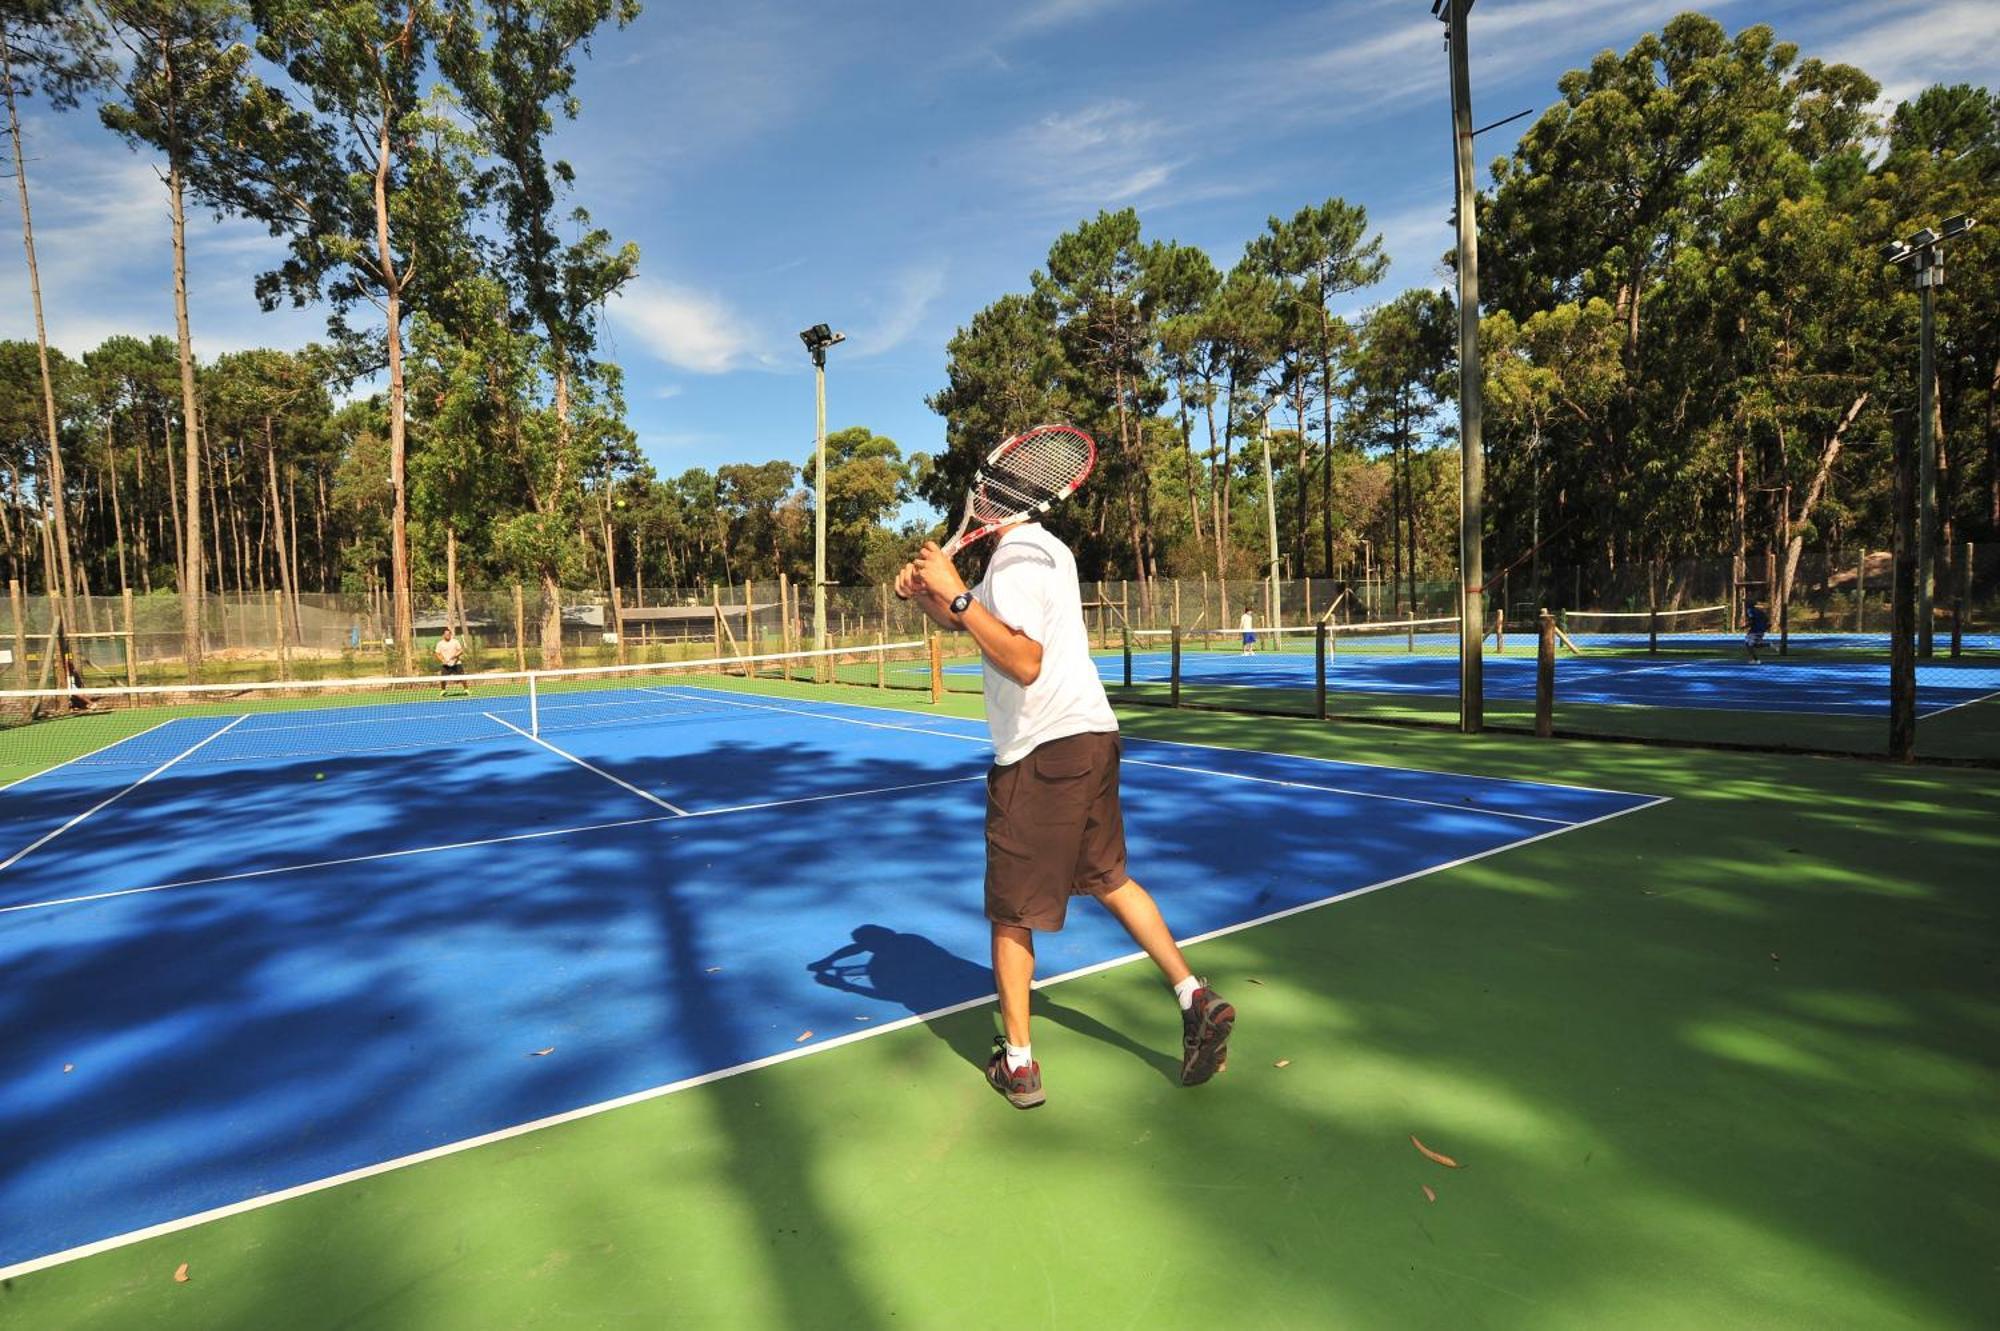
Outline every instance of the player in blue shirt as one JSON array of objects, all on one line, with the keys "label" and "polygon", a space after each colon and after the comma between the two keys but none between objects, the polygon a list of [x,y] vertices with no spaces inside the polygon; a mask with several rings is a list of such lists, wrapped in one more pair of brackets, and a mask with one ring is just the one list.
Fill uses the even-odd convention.
[{"label": "player in blue shirt", "polygon": [[1759,603],[1752,602],[1747,610],[1745,624],[1745,644],[1749,661],[1753,664],[1760,663],[1759,653],[1762,648],[1769,625],[1768,614]]}]

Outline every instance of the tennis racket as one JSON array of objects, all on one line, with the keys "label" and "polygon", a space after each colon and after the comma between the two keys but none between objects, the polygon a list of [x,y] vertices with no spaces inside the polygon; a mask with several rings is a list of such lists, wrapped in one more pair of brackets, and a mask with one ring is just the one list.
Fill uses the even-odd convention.
[{"label": "tennis racket", "polygon": [[1013,523],[1042,514],[1081,487],[1093,468],[1097,451],[1092,436],[1070,425],[1041,425],[1003,441],[983,460],[970,489],[960,527],[942,549],[947,557]]}]

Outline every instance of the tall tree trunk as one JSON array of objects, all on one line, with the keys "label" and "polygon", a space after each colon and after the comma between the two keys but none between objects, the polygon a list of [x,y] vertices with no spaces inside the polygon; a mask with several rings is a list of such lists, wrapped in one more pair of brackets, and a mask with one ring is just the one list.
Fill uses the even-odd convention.
[{"label": "tall tree trunk", "polygon": [[448,520],[445,525],[446,537],[446,624],[462,636],[466,630],[460,614],[457,561],[457,540],[455,524]]},{"label": "tall tree trunk", "polygon": [[1804,531],[1820,501],[1834,464],[1843,446],[1845,431],[1859,415],[1871,395],[1864,392],[1855,399],[1822,448],[1820,459],[1795,517],[1791,521],[1777,604],[1787,605],[1803,547]]},{"label": "tall tree trunk", "polygon": [[1742,596],[1741,588],[1747,576],[1747,498],[1743,436],[1739,429],[1735,446],[1732,469],[1732,604],[1729,611],[1729,621],[1733,629],[1739,611],[1746,608],[1736,603]]},{"label": "tall tree trunk", "polygon": [[540,574],[544,604],[541,633],[542,653],[541,664],[543,668],[560,668],[563,663],[563,646],[561,632],[561,588],[554,569],[545,565]]},{"label": "tall tree trunk", "polygon": [[129,591],[126,545],[117,473],[118,457],[110,425],[107,421],[107,435],[106,442],[109,461],[107,481],[113,525],[114,544],[117,552],[118,584],[121,597]]},{"label": "tall tree trunk", "polygon": [[12,72],[11,53],[4,30],[0,27],[0,88],[4,90],[23,231],[23,237],[36,335],[48,450],[48,474],[53,494],[44,496],[44,506],[54,524],[52,558],[49,569],[50,593],[64,609],[66,619],[73,618],[73,582],[58,421],[32,227],[32,221]]},{"label": "tall tree trunk", "polygon": [[182,407],[186,472],[183,571],[181,586],[184,656],[190,679],[198,672],[202,661],[201,616],[206,582],[203,565],[200,493],[201,460],[199,408],[188,311],[183,177],[177,162],[170,165],[168,183],[172,240],[176,333]]},{"label": "tall tree trunk", "polygon": [[[1322,305],[1321,309],[1322,331],[1321,353],[1322,385],[1322,457],[1321,480],[1323,574],[1330,580],[1334,574],[1334,518],[1332,476],[1333,437],[1332,414],[1334,392],[1330,319]],[[1307,484],[1303,471],[1300,480],[1302,490]],[[1322,280],[1322,301],[1325,294]]]},{"label": "tall tree trunk", "polygon": [[270,505],[273,513],[272,531],[283,606],[281,613],[291,616],[293,645],[297,646],[299,637],[296,608],[297,590],[292,555],[295,551],[295,534],[289,548],[281,496],[278,485],[273,420],[268,413],[264,417],[265,448]]},{"label": "tall tree trunk", "polygon": [[391,156],[390,119],[385,115],[378,128],[374,195],[378,270],[384,286],[387,330],[387,354],[389,374],[390,462],[392,497],[392,594],[394,619],[402,672],[414,674],[413,617],[407,530],[405,384],[400,330],[402,286],[408,275],[398,276],[390,243],[388,185]]}]

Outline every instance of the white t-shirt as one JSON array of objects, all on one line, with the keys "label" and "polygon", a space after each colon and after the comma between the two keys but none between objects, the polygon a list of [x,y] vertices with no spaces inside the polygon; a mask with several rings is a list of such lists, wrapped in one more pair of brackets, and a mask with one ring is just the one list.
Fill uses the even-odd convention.
[{"label": "white t-shirt", "polygon": [[1023,688],[989,664],[984,671],[984,699],[997,765],[1011,765],[1045,742],[1085,732],[1117,732],[1118,726],[1090,652],[1074,557],[1066,546],[1037,523],[1024,523],[1002,533],[983,579],[972,594],[994,616],[1042,645],[1041,671],[1033,684]]},{"label": "white t-shirt", "polygon": [[460,640],[454,638],[447,640],[440,640],[435,650],[436,658],[444,665],[456,665],[462,660],[463,646]]}]

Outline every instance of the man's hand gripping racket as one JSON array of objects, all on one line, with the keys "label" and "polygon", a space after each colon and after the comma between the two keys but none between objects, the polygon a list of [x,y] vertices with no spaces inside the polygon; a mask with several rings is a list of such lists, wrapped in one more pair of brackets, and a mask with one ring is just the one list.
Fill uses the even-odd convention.
[{"label": "man's hand gripping racket", "polygon": [[[947,563],[959,550],[1018,522],[1038,516],[1075,492],[1089,476],[1097,456],[1093,438],[1071,425],[1042,425],[1006,439],[983,460],[968,493],[961,525],[939,553]],[[898,579],[897,594],[905,600],[910,595],[909,577]]]}]

